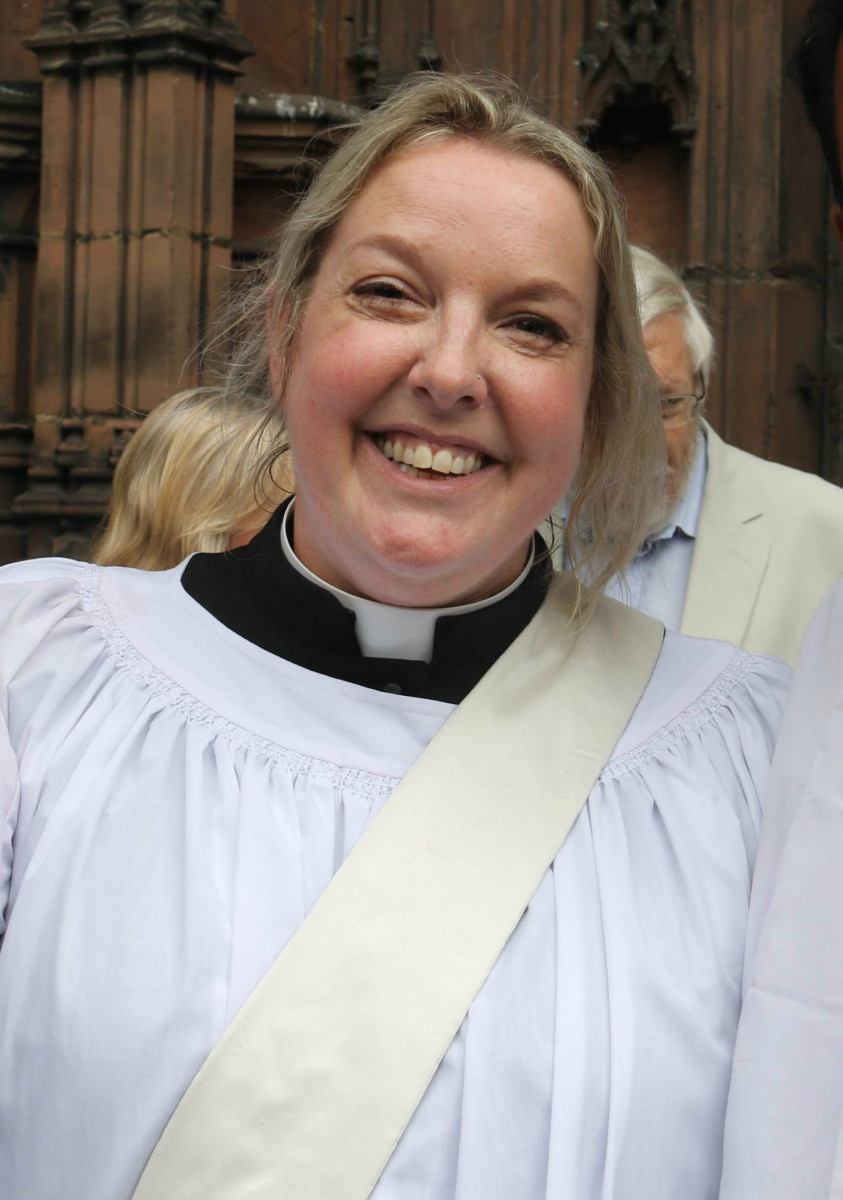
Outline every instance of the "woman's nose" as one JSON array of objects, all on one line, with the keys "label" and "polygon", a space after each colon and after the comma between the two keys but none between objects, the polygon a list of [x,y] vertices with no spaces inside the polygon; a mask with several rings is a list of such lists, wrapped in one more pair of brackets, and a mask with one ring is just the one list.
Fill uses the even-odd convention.
[{"label": "woman's nose", "polygon": [[408,375],[410,385],[438,408],[445,409],[458,405],[477,405],[487,397],[487,383],[483,368],[481,347],[482,335],[469,321],[457,321],[444,318],[420,345],[417,358]]}]

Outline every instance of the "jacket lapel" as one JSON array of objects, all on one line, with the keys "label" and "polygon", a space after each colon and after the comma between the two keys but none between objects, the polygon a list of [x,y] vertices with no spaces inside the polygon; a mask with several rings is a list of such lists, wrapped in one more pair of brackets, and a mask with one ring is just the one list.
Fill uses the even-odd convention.
[{"label": "jacket lapel", "polygon": [[705,422],[708,463],[706,484],[681,625],[682,634],[720,639],[740,646],[744,641],[760,591],[770,552],[771,540],[763,504],[738,460],[732,458],[730,449]]}]

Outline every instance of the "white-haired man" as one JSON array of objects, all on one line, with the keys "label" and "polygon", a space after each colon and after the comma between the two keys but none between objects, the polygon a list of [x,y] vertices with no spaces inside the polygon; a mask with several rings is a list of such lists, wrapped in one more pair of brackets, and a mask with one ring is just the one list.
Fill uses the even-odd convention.
[{"label": "white-haired man", "polygon": [[645,544],[623,582],[614,589],[621,598],[683,633],[729,641],[751,651],[773,655],[792,665],[813,612],[843,568],[843,491],[811,474],[766,461],[725,444],[703,418],[703,405],[714,354],[713,336],[699,308],[678,275],[649,251],[632,249],[645,345],[660,385],[669,468],[664,522]]}]

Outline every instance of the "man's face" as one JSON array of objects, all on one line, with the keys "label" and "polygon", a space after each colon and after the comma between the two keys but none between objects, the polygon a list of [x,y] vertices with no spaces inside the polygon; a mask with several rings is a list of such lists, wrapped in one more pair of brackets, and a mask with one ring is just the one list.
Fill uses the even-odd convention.
[{"label": "man's face", "polygon": [[[837,47],[834,83],[834,101],[838,164],[843,172],[843,37]],[[832,206],[832,217],[840,245],[843,249],[843,210],[838,202]]]},{"label": "man's face", "polygon": [[691,398],[697,393],[698,387],[686,341],[682,316],[676,312],[653,318],[643,329],[643,341],[651,364],[659,382],[668,458],[668,511],[678,499],[684,490],[693,459],[698,418],[695,414],[696,407]]}]

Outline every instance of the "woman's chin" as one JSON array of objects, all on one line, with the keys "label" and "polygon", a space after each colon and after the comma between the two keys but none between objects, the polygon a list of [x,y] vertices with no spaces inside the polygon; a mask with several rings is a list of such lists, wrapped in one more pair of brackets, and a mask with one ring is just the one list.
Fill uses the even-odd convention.
[{"label": "woman's chin", "polygon": [[489,555],[479,556],[475,545],[469,558],[462,545],[448,554],[442,544],[425,546],[414,540],[397,546],[394,539],[387,554],[382,549],[370,557],[361,571],[362,555],[355,564],[355,590],[374,600],[403,607],[442,607],[474,602],[492,595],[506,587],[520,572],[526,560],[526,549],[514,556],[511,563],[497,563],[491,546]]},{"label": "woman's chin", "polygon": [[472,590],[472,580],[466,577],[459,564],[441,558],[427,559],[408,556],[399,560],[391,559],[372,565],[371,569],[360,573],[355,581],[355,590],[371,599],[396,606],[418,608],[441,607],[462,603],[468,592]]},{"label": "woman's chin", "polygon": [[312,521],[310,507],[297,501],[295,521],[295,549],[307,566],[328,583],[379,602],[405,607],[439,607],[482,600],[507,586],[522,570],[530,542],[529,532],[517,540],[511,552],[502,557],[503,531],[471,505],[456,513],[432,512],[418,505],[383,501],[383,496],[367,493],[351,505],[336,504],[337,519]]}]

